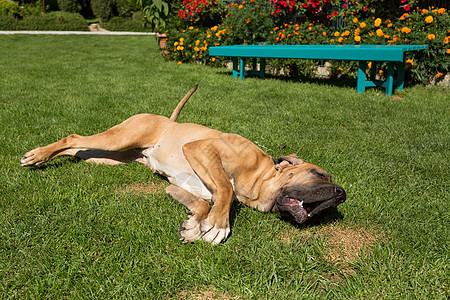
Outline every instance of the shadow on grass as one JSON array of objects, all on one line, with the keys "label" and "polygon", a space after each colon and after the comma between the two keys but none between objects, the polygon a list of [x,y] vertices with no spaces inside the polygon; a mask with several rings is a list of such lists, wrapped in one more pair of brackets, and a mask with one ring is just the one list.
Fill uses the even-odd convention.
[{"label": "shadow on grass", "polygon": [[[353,78],[346,77],[336,78],[314,78],[302,75],[296,76],[281,75],[269,74],[265,74],[265,79],[274,79],[279,80],[284,82],[297,83],[307,83],[320,85],[340,87],[355,88],[357,84],[357,80]],[[221,70],[217,71],[217,75],[228,76],[232,76],[232,71],[228,70]],[[258,78],[258,76],[248,75],[243,79],[248,78]],[[239,80],[239,77],[234,79]]]}]

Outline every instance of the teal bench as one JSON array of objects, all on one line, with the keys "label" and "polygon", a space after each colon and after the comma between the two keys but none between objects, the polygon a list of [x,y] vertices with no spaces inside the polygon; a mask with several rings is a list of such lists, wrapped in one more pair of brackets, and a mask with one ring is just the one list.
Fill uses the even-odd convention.
[{"label": "teal bench", "polygon": [[[380,87],[384,88],[387,95],[391,96],[394,88],[403,89],[404,85],[405,57],[405,52],[427,49],[428,45],[236,45],[234,46],[227,46],[209,47],[209,56],[223,56],[232,58],[233,66],[233,77],[239,77],[242,81],[245,75],[257,75],[261,78],[264,78],[266,58],[303,59],[330,60],[340,60],[359,61],[357,81],[357,93],[364,92],[367,87]],[[375,80],[375,67],[372,66],[368,81],[366,78],[366,69],[368,60],[374,63],[381,62],[388,62],[388,67],[386,77],[386,81]],[[253,70],[249,71],[245,70],[245,58],[253,58]],[[397,66],[397,75],[394,80],[394,65]],[[256,69],[258,57],[259,58],[260,66],[259,70]]]}]

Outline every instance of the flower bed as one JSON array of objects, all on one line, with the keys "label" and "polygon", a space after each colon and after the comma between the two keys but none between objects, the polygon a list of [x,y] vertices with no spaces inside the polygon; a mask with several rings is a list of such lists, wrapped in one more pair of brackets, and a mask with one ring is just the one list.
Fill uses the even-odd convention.
[{"label": "flower bed", "polygon": [[[444,8],[419,9],[412,10],[407,3],[401,7],[405,11],[402,15],[391,19],[372,16],[363,16],[370,13],[370,9],[356,2],[345,1],[340,10],[333,10],[333,1],[310,1],[300,4],[294,1],[274,0],[251,0],[229,5],[228,11],[221,24],[208,28],[189,26],[184,30],[169,32],[170,57],[179,63],[190,62],[220,65],[224,63],[223,59],[208,56],[208,50],[210,46],[265,43],[272,44],[388,44],[396,45],[403,44],[426,44],[430,47],[426,50],[408,54],[406,75],[408,80],[417,83],[426,83],[443,78],[450,68],[450,50],[448,45],[450,38],[450,21],[448,13]],[[295,75],[308,73],[312,74],[316,63],[311,61],[273,60],[269,62],[269,67],[290,69],[290,74]],[[356,62],[334,62],[330,70],[332,76],[356,76]],[[293,11],[303,11],[303,22],[287,21]],[[341,16],[344,25],[337,29],[331,21]],[[378,73],[382,76],[386,66],[377,65]],[[314,18],[321,15],[326,19]]]}]

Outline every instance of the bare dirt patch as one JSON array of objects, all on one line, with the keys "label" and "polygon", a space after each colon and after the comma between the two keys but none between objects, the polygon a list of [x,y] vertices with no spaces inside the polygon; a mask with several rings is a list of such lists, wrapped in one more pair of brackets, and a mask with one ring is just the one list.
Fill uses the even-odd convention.
[{"label": "bare dirt patch", "polygon": [[175,300],[175,299],[180,300],[180,299],[199,300],[223,300],[240,299],[236,297],[229,297],[223,294],[212,289],[206,289],[202,291],[183,291],[178,294],[175,298],[168,298]]},{"label": "bare dirt patch", "polygon": [[159,182],[136,183],[131,184],[114,189],[116,193],[120,195],[128,193],[138,194],[147,193],[156,194],[160,194],[165,192],[165,189],[168,184],[166,182],[162,181],[157,181]]}]

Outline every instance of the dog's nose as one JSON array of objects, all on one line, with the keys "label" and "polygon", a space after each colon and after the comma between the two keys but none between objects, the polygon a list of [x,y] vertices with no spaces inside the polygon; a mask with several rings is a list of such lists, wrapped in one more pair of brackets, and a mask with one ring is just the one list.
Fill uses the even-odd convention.
[{"label": "dog's nose", "polygon": [[340,195],[344,194],[345,193],[344,189],[339,187],[335,187],[334,190],[335,195],[339,196]]}]

